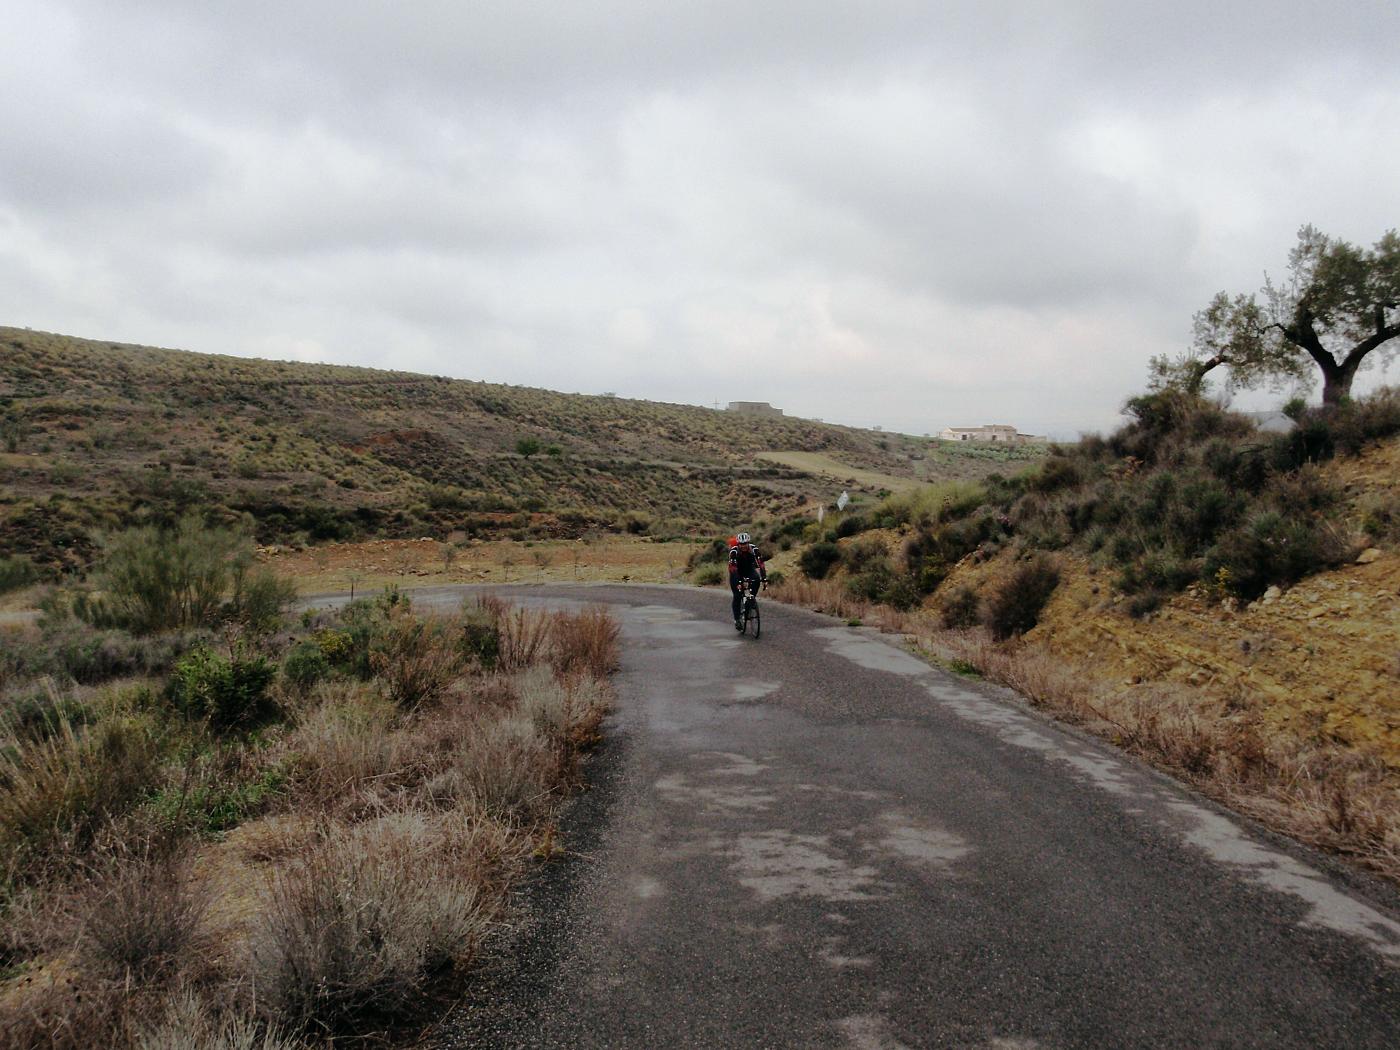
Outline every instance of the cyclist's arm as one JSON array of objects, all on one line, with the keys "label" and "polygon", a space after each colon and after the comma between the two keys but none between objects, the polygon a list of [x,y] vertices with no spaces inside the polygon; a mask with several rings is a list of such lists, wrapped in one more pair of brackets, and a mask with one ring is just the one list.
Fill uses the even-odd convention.
[{"label": "cyclist's arm", "polygon": [[754,547],[753,551],[757,568],[759,573],[760,581],[765,584],[767,580],[766,567],[762,556],[757,547]]}]

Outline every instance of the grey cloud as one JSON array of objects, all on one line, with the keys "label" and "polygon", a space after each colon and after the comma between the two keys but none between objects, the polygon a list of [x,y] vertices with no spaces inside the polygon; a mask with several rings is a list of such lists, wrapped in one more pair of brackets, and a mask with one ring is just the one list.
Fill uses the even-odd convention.
[{"label": "grey cloud", "polygon": [[1218,287],[1252,287],[1265,267],[1278,268],[1301,221],[1367,241],[1395,222],[1393,113],[1400,107],[1400,73],[1384,46],[1400,34],[1400,15],[1390,4],[1270,4],[968,3],[769,4],[495,3],[39,3],[11,0],[31,38],[0,40],[0,312],[10,322],[216,351],[310,356],[561,387],[703,402],[754,393],[817,416],[927,429],[954,416],[1045,419],[1048,400],[1066,422],[1102,426],[1142,377],[1145,358],[1185,341],[1191,312]]}]

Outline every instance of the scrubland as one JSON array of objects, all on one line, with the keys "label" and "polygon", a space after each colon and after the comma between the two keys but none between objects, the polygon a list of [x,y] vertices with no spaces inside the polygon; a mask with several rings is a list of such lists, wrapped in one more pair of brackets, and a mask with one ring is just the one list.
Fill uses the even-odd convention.
[{"label": "scrubland", "polygon": [[376,540],[422,540],[447,543],[577,541],[615,535],[663,540],[723,533],[737,516],[778,515],[836,496],[846,479],[758,459],[760,453],[818,454],[824,469],[852,472],[851,489],[876,494],[889,478],[918,480],[981,475],[999,467],[980,450],[950,449],[936,441],[788,418],[757,418],[701,408],[340,366],[254,360],[110,343],[0,327],[0,552],[26,560],[0,572],[29,572],[49,581],[83,573],[97,554],[95,534],[138,524],[170,525],[192,511],[213,524],[243,524],[262,545],[301,548]]},{"label": "scrubland", "polygon": [[50,594],[40,622],[3,632],[0,664],[0,1044],[17,1047],[287,1047],[362,1042],[410,1032],[442,1009],[491,930],[506,915],[508,888],[529,866],[562,848],[553,820],[563,798],[581,782],[581,760],[597,739],[617,655],[617,626],[605,610],[553,614],[482,597],[451,615],[425,614],[396,590],[287,621],[288,585],[253,560],[251,538],[186,520],[173,530],[136,530],[109,538],[87,583]]},{"label": "scrubland", "polygon": [[[1288,434],[1260,434],[1251,422],[1197,398],[1162,393],[1130,401],[1131,421],[1116,433],[1057,449],[1044,462],[1015,476],[923,488],[857,507],[820,525],[794,516],[774,524],[763,539],[776,551],[774,596],[897,633],[946,667],[1007,685],[1058,717],[1084,726],[1272,826],[1400,881],[1400,535],[1400,392],[1386,391],[1327,410],[1291,407],[1298,425]],[[694,577],[708,574],[708,551],[693,561]]]}]

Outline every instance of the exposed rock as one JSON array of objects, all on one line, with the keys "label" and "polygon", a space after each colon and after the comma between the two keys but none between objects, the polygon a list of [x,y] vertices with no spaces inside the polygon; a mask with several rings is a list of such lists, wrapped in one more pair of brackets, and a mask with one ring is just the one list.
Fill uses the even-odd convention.
[{"label": "exposed rock", "polygon": [[1261,599],[1262,604],[1269,604],[1281,597],[1282,591],[1277,585],[1272,585],[1266,589]]},{"label": "exposed rock", "polygon": [[1356,564],[1370,564],[1380,558],[1381,554],[1380,549],[1372,547],[1365,550],[1357,557]]}]

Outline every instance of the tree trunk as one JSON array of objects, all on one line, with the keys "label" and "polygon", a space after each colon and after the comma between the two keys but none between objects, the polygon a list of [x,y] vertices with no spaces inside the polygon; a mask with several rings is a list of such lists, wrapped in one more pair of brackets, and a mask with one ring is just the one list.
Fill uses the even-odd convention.
[{"label": "tree trunk", "polygon": [[1352,360],[1350,356],[1343,365],[1330,367],[1319,360],[1324,378],[1322,401],[1325,406],[1336,406],[1350,398],[1352,384],[1360,359]]}]

